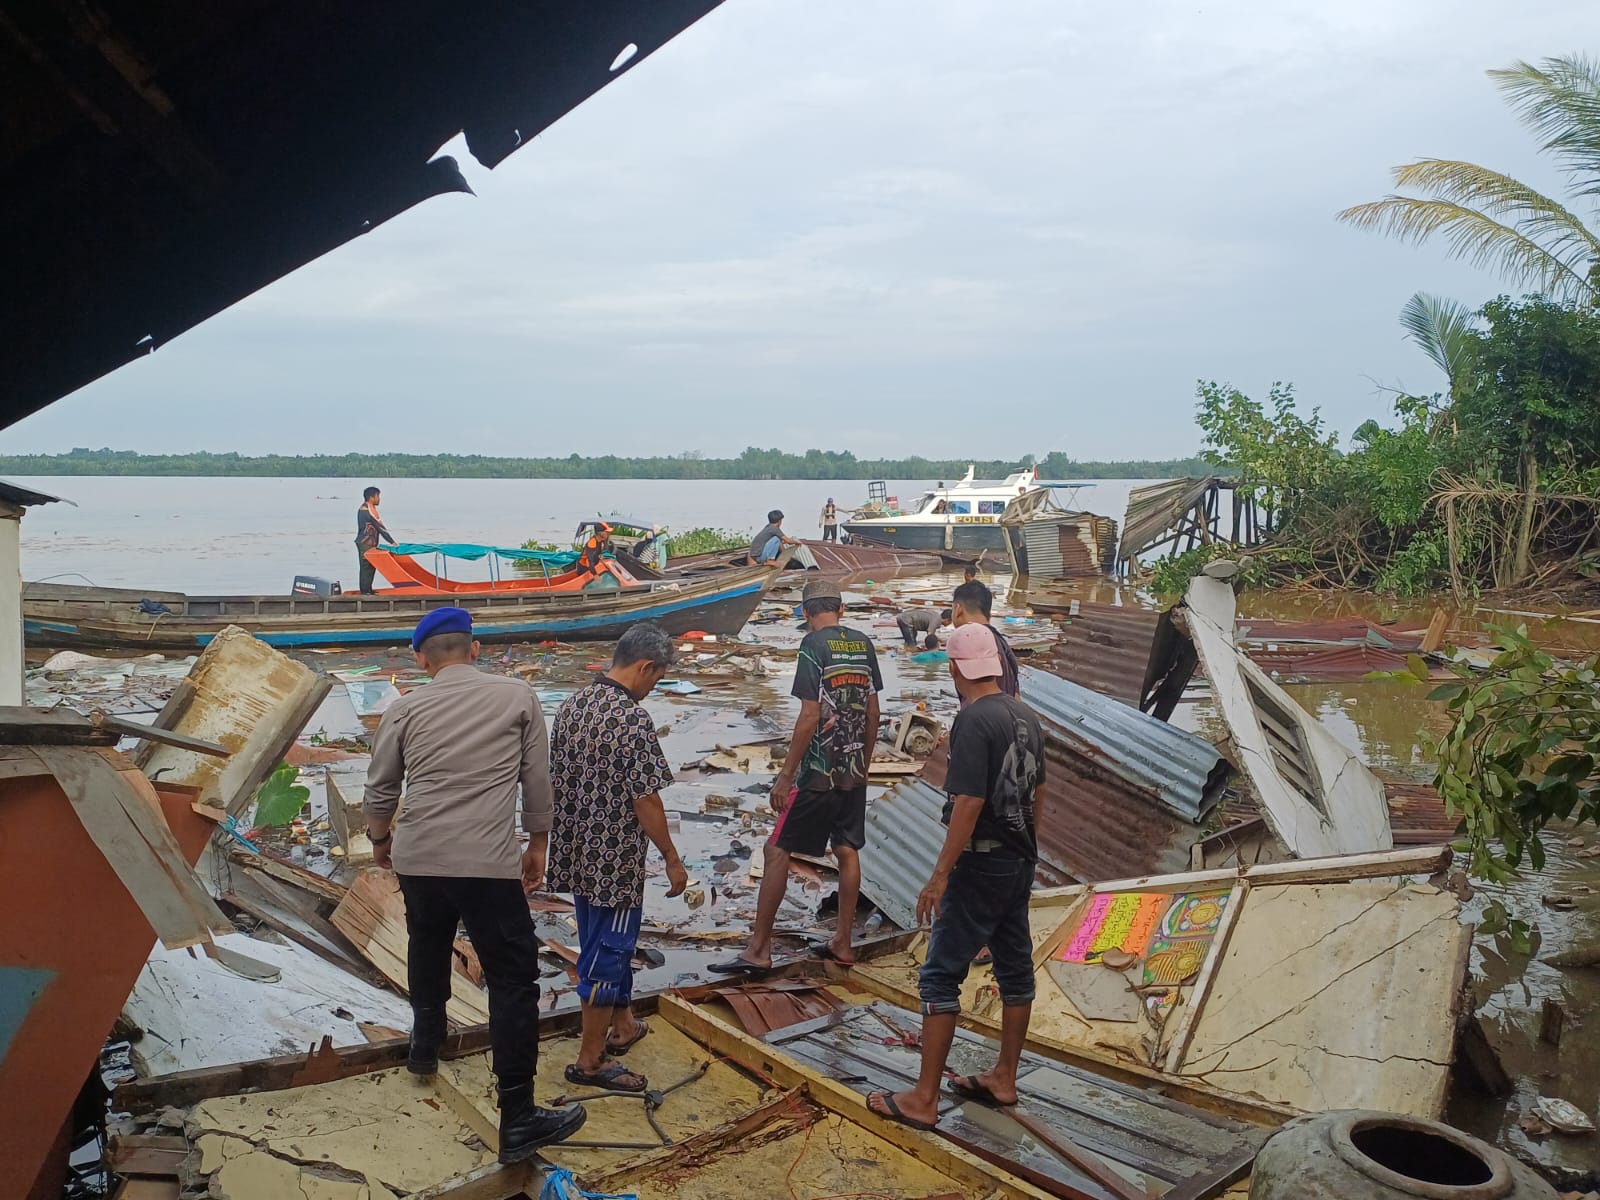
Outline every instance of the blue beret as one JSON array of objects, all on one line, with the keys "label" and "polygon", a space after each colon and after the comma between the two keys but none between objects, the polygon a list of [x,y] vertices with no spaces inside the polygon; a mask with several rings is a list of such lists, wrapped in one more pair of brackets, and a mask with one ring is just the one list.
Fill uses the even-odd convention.
[{"label": "blue beret", "polygon": [[420,620],[415,629],[411,644],[414,650],[419,649],[425,640],[437,634],[462,632],[472,633],[472,619],[470,613],[460,607],[442,607],[431,611]]}]

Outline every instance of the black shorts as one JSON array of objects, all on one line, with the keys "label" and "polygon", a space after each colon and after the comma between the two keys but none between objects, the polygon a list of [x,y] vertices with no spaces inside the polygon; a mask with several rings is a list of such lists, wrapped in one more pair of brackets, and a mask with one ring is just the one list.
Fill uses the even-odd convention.
[{"label": "black shorts", "polygon": [[822,855],[831,843],[835,849],[843,847],[859,850],[865,843],[866,788],[848,790],[802,791],[796,794],[789,807],[780,817],[769,841],[779,850],[816,856]]}]

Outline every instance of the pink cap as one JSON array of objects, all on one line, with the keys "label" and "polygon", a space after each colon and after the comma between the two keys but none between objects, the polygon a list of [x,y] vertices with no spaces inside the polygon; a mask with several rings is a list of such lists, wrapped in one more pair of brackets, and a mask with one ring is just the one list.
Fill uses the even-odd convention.
[{"label": "pink cap", "polygon": [[986,625],[972,622],[955,629],[947,640],[946,649],[950,660],[957,664],[962,675],[970,680],[998,677],[1002,674],[1001,660],[993,631]]}]

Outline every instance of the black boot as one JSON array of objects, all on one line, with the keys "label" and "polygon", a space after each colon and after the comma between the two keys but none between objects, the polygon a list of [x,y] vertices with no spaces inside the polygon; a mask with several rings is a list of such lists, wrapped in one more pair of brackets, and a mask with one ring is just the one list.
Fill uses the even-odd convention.
[{"label": "black boot", "polygon": [[412,1075],[431,1076],[437,1073],[439,1064],[439,1051],[447,1032],[447,1018],[444,1008],[413,1008],[413,1026],[407,1068]]},{"label": "black boot", "polygon": [[500,1112],[499,1151],[498,1159],[501,1164],[512,1164],[529,1158],[542,1146],[567,1140],[586,1122],[587,1114],[582,1105],[575,1104],[568,1108],[558,1110],[539,1107],[534,1103],[532,1084],[531,1080],[497,1088]]}]

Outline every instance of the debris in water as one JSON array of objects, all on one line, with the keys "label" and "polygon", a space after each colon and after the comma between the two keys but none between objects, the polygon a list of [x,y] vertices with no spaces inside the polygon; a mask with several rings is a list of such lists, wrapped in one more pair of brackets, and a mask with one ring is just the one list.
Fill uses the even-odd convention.
[{"label": "debris in water", "polygon": [[1592,1133],[1597,1129],[1592,1119],[1579,1108],[1567,1101],[1550,1097],[1540,1097],[1534,1104],[1534,1115],[1552,1127],[1555,1131],[1563,1133]]}]

